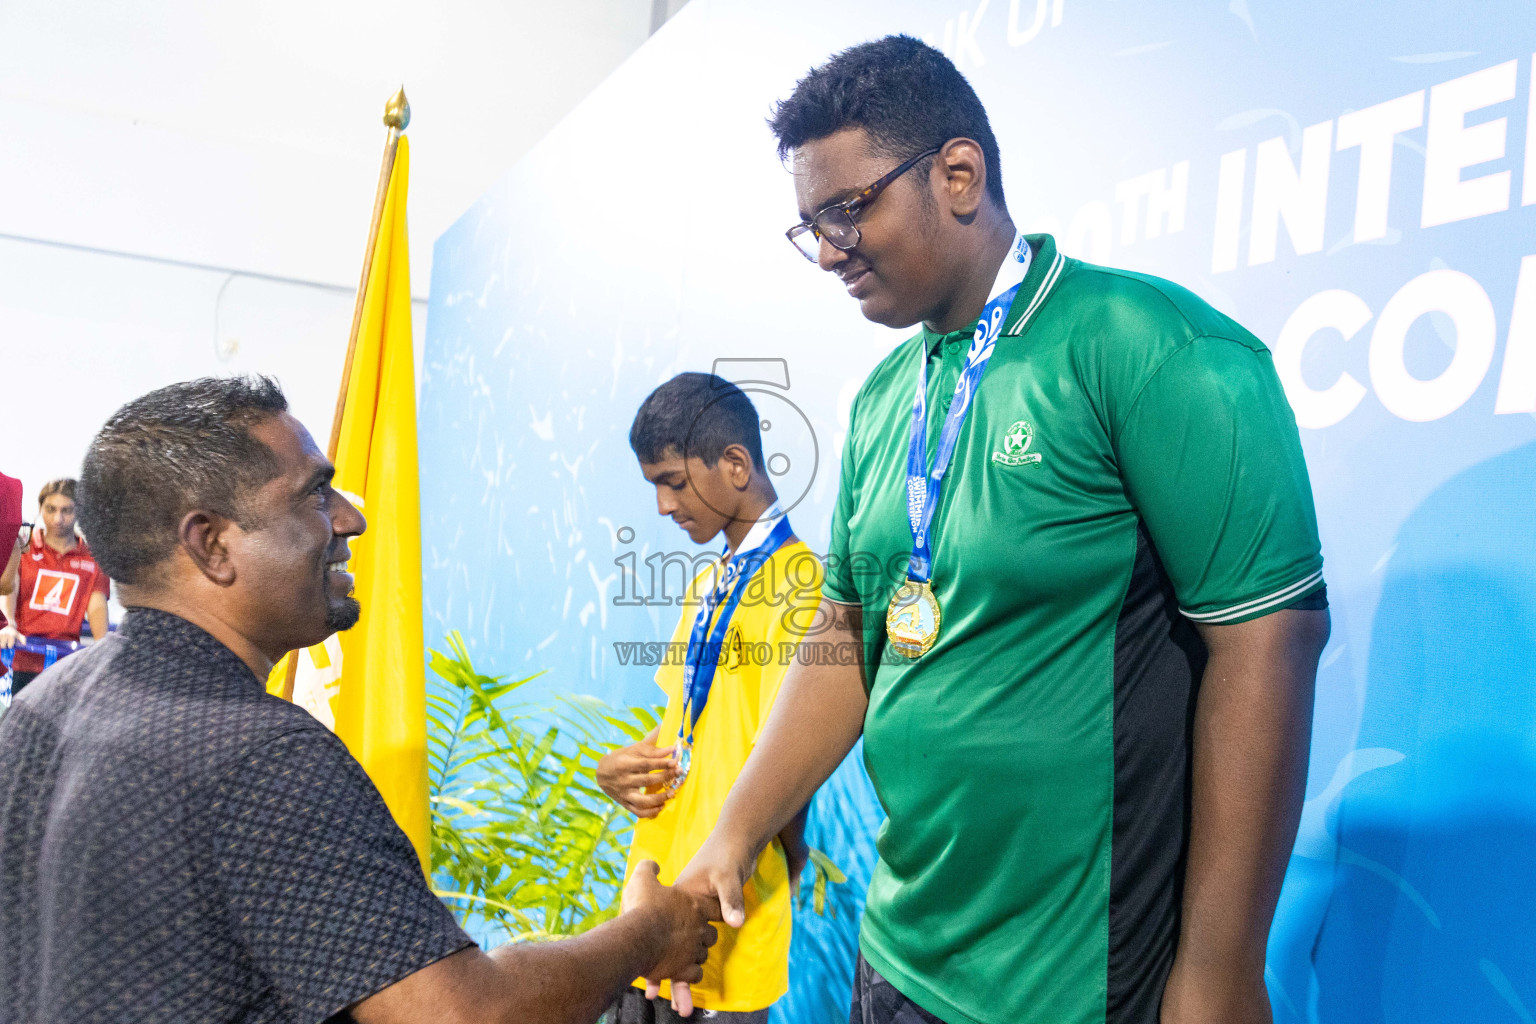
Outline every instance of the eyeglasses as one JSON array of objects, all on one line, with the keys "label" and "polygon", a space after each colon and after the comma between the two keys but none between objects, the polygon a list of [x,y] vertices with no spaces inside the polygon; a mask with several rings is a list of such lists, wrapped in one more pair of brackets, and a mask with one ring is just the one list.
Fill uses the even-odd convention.
[{"label": "eyeglasses", "polygon": [[909,159],[865,188],[848,201],[829,205],[814,215],[810,221],[797,224],[786,232],[786,236],[799,252],[812,262],[818,261],[820,243],[823,238],[839,250],[849,251],[859,244],[862,236],[855,222],[856,216],[873,203],[888,186],[921,160],[939,153],[942,147],[936,147]]}]

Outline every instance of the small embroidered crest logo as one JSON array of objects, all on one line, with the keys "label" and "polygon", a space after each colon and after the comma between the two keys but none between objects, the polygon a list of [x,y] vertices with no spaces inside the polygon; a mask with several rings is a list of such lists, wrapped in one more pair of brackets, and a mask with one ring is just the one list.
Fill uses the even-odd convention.
[{"label": "small embroidered crest logo", "polygon": [[1041,454],[1029,452],[1033,437],[1033,429],[1027,421],[1020,420],[1013,423],[1004,435],[1001,448],[992,454],[992,461],[1006,466],[1019,466],[1041,462],[1042,458]]}]

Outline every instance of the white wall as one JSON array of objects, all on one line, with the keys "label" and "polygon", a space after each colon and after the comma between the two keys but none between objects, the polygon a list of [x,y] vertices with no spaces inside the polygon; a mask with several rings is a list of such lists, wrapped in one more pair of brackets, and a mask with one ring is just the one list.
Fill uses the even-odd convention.
[{"label": "white wall", "polygon": [[[169,0],[152,3],[52,0],[45,4],[0,3],[0,419],[5,423],[0,469],[23,480],[29,496],[48,478],[74,473],[93,430],[121,403],[156,386],[204,374],[248,370],[278,375],[296,411],[322,441],[329,427],[379,164],[383,103],[403,81],[413,109],[410,226],[414,292],[424,299],[430,279],[432,242],[495,179],[648,36],[652,0],[563,0],[559,3],[451,0],[435,3],[270,0],[257,6]],[[425,301],[417,304],[416,342],[424,338]]]}]

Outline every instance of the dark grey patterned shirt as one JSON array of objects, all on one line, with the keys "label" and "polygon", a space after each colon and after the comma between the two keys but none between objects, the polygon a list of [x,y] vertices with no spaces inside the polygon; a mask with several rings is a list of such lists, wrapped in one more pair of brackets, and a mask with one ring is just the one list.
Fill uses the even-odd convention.
[{"label": "dark grey patterned shirt", "polygon": [[342,744],[302,709],[265,693],[264,686],[233,653],[201,629],[161,611],[134,610],[118,634],[57,664],[24,691],[0,723],[0,1024],[168,1022],[316,1022],[471,943],[423,879],[415,854],[371,782]]}]

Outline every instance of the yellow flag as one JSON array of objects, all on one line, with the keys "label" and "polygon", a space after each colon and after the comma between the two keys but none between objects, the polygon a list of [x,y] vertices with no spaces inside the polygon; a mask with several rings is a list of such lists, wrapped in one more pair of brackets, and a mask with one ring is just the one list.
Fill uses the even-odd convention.
[{"label": "yellow flag", "polygon": [[[367,533],[351,541],[351,568],[362,613],[357,626],[297,655],[293,699],[331,726],[371,777],[397,821],[415,847],[425,872],[430,872],[425,715],[425,676],[422,619],[420,512],[410,282],[407,247],[406,206],[409,156],[408,139],[400,136],[366,288],[361,323],[348,380],[337,448],[334,486],[358,504],[368,521]],[[286,659],[275,668],[268,688],[281,692]]]}]

